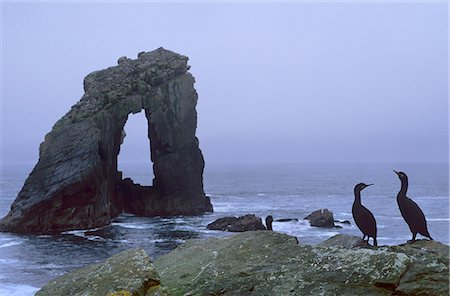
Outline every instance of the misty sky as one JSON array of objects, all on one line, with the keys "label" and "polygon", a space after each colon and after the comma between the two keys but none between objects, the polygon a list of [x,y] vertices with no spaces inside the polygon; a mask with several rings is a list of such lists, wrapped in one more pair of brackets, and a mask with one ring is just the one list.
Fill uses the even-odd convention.
[{"label": "misty sky", "polygon": [[[132,4],[104,3],[91,4],[85,3],[3,3],[1,14],[2,51],[1,132],[2,163],[26,162],[37,163],[39,145],[55,123],[81,98],[83,78],[90,72],[115,65],[120,56],[136,58],[139,51],[151,51],[161,46],[188,56],[199,96],[197,134],[206,162],[448,162],[448,55],[447,3],[294,3],[136,3]],[[142,113],[131,116],[125,128],[128,135],[122,148],[121,161],[148,161],[149,150],[144,117]]]}]

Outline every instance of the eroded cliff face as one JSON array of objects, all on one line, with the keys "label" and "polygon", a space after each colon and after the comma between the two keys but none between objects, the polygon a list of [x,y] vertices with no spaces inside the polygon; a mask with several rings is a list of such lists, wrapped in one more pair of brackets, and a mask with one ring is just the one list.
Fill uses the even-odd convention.
[{"label": "eroded cliff face", "polygon": [[[203,190],[203,174],[204,162],[195,133],[197,122],[196,104],[197,94],[193,86],[195,80],[188,71],[187,57],[161,48],[151,52],[140,53],[137,59],[120,58],[117,66],[89,74],[84,80],[85,95],[56,123],[39,148],[39,160],[20,191],[7,216],[0,220],[0,230],[5,231],[33,233],[52,233],[75,229],[91,228],[106,225],[122,211],[143,216],[163,215],[161,216],[196,214],[212,210],[212,205]],[[121,173],[117,171],[117,159],[122,141],[122,132],[129,114],[139,112],[144,110],[148,121],[148,136],[151,143],[151,154],[154,175],[153,186],[141,186],[129,180],[122,180]]]}]

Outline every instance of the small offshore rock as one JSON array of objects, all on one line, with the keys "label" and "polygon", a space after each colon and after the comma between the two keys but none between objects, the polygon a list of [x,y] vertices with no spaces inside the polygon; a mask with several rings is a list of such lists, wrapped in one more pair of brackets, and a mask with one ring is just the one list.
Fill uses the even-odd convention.
[{"label": "small offshore rock", "polygon": [[333,213],[327,209],[321,209],[313,212],[303,219],[305,220],[309,220],[311,226],[328,228],[335,227]]},{"label": "small offshore rock", "polygon": [[266,228],[263,224],[261,218],[257,217],[253,214],[249,214],[244,216],[238,217],[228,217],[220,218],[211,223],[207,225],[207,229],[212,230],[217,230],[235,232],[239,232],[261,230],[266,230]]},{"label": "small offshore rock", "polygon": [[289,222],[293,221],[297,222],[299,220],[296,218],[282,218],[274,220],[276,222]]},{"label": "small offshore rock", "polygon": [[350,221],[348,220],[334,220],[335,223],[339,223],[349,225],[351,225]]}]

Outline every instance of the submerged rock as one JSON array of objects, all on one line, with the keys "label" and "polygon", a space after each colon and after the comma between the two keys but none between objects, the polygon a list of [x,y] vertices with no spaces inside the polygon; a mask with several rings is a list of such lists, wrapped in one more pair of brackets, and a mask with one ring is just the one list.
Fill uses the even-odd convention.
[{"label": "submerged rock", "polygon": [[313,212],[303,219],[305,220],[309,220],[311,226],[320,227],[327,227],[325,228],[335,227],[333,213],[327,209],[321,209]]},{"label": "submerged rock", "polygon": [[249,214],[244,216],[238,217],[228,217],[220,218],[211,223],[207,225],[207,229],[212,230],[217,230],[235,232],[239,232],[259,230],[266,230],[266,228],[263,224],[261,218],[257,217],[253,214]]},{"label": "submerged rock", "polygon": [[296,218],[279,218],[281,219],[276,219],[275,222],[291,222],[293,221],[298,222],[298,219]]},{"label": "submerged rock", "polygon": [[138,296],[151,295],[167,295],[160,287],[160,278],[146,252],[142,249],[133,249],[115,255],[108,259],[102,263],[92,265],[66,274],[50,282],[36,293],[37,296],[65,296],[70,295],[74,296],[121,295],[134,295]]},{"label": "submerged rock", "polygon": [[[11,210],[0,222],[0,231],[31,233],[54,233],[68,230],[94,228],[106,225],[122,211],[143,216],[197,214],[212,210],[212,206],[203,189],[203,176],[204,162],[196,135],[197,115],[196,111],[197,93],[193,86],[194,78],[188,71],[187,57],[160,48],[152,52],[140,53],[138,59],[120,58],[117,66],[89,74],[84,80],[84,96],[53,127],[39,148],[39,160],[12,205]],[[141,186],[129,180],[122,180],[121,173],[117,171],[117,158],[124,135],[123,129],[129,115],[144,110],[148,123],[148,135],[154,174],[153,186]]]},{"label": "submerged rock", "polygon": [[420,242],[411,246],[382,247],[375,249],[356,248],[342,244],[343,239],[358,241],[360,238],[347,236],[331,240],[326,244],[315,246],[298,246],[294,237],[270,231],[256,231],[243,233],[219,239],[190,240],[173,251],[155,261],[155,265],[161,276],[161,281],[172,295],[394,295],[448,295],[449,291],[448,277],[449,273],[448,264],[449,246],[432,241]]}]

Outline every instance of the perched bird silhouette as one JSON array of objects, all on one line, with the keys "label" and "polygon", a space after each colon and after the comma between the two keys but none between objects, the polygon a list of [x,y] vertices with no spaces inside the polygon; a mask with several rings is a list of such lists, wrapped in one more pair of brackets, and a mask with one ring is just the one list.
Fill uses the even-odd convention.
[{"label": "perched bird silhouette", "polygon": [[355,199],[352,208],[352,213],[356,224],[363,234],[363,241],[367,235],[367,243],[369,242],[369,238],[372,237],[374,246],[377,246],[377,230],[376,221],[372,213],[365,207],[361,203],[361,191],[365,188],[374,184],[369,184],[367,185],[363,183],[359,183],[354,187],[354,191]]},{"label": "perched bird silhouette", "polygon": [[265,220],[267,228],[267,230],[273,230],[272,226],[273,218],[270,214],[269,216],[267,216]]},{"label": "perched bird silhouette", "polygon": [[416,238],[417,232],[431,240],[433,240],[428,231],[427,226],[427,222],[424,214],[418,205],[412,200],[406,196],[407,191],[408,187],[408,179],[407,175],[403,172],[398,172],[394,170],[397,175],[401,181],[401,188],[397,196],[397,202],[402,216],[408,225],[412,234],[412,241],[414,242]]}]

